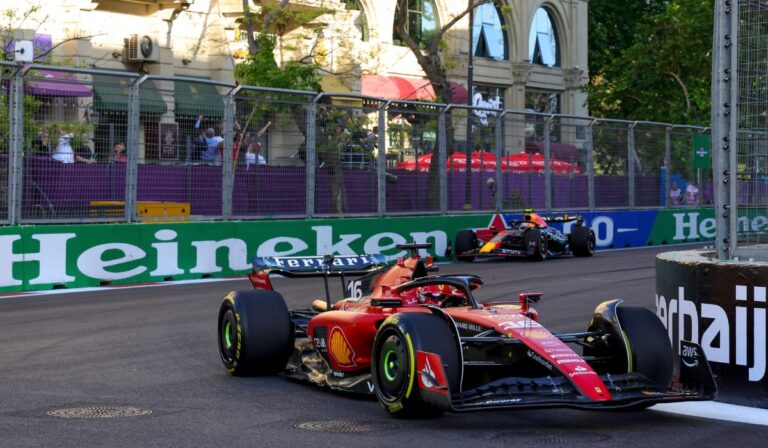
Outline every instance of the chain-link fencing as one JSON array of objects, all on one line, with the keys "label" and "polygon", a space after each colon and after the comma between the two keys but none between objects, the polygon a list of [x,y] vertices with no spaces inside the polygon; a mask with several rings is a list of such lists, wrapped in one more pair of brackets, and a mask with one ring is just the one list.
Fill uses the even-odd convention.
[{"label": "chain-link fencing", "polygon": [[[691,165],[695,136],[708,134],[708,129],[663,124],[599,119],[479,107],[381,99],[349,93],[318,93],[233,85],[204,78],[154,76],[126,72],[1,63],[3,88],[0,94],[0,181],[9,188],[0,200],[0,222],[16,224],[37,223],[114,222],[370,216],[494,212],[533,208],[543,211],[691,206],[711,203],[707,172]],[[692,185],[703,191],[692,203],[675,199],[674,189]],[[754,157],[743,163],[758,177],[766,162]]]},{"label": "chain-link fencing", "polygon": [[766,248],[768,243],[768,160],[768,116],[765,111],[768,100],[768,60],[765,56],[768,51],[768,2],[752,0],[725,1],[715,1],[715,25],[713,40],[712,101],[713,121],[711,153],[717,235],[716,248],[719,259],[757,258],[762,261],[768,260]]},{"label": "chain-link fencing", "polygon": [[9,221],[9,205],[15,202],[11,198],[13,186],[10,182],[11,178],[10,173],[11,135],[10,110],[9,106],[11,93],[11,76],[7,73],[3,72],[0,76],[0,82],[4,88],[0,90],[0,191],[0,224],[7,224]]},{"label": "chain-link fencing", "polygon": [[736,227],[737,254],[740,248],[756,248],[762,245],[763,252],[768,242],[768,151],[768,117],[765,112],[768,102],[768,61],[765,56],[768,51],[768,1],[739,1],[739,21],[737,53],[738,91],[738,152],[736,158],[736,165],[730,168],[736,172],[737,181],[734,185],[738,215]]}]

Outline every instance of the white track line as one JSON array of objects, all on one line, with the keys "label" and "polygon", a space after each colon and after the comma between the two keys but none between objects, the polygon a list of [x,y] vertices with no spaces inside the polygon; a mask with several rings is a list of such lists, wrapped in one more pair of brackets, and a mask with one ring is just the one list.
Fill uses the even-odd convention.
[{"label": "white track line", "polygon": [[111,285],[91,287],[75,288],[67,288],[48,290],[31,291],[0,294],[0,300],[26,297],[33,296],[54,295],[78,293],[99,291],[104,292],[112,290],[159,287],[189,284],[224,282],[235,281],[245,279],[245,275],[240,277],[194,279],[140,284]]},{"label": "white track line", "polygon": [[713,401],[705,401],[703,402],[687,402],[660,404],[653,406],[650,410],[666,413],[720,420],[741,423],[768,426],[768,409],[763,409],[737,405]]}]

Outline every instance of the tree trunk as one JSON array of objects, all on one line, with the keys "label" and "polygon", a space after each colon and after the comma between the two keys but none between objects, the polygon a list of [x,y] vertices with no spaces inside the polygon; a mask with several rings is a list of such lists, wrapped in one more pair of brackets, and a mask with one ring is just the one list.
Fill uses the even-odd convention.
[{"label": "tree trunk", "polygon": [[250,9],[249,0],[243,0],[242,2],[243,6],[244,22],[246,26],[247,37],[248,43],[249,53],[253,55],[257,53],[258,49],[254,36],[254,20],[252,11]]}]

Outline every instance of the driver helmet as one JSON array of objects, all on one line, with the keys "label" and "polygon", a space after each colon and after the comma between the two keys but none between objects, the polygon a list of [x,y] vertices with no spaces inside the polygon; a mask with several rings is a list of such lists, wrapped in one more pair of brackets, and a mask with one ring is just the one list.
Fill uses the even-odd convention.
[{"label": "driver helmet", "polygon": [[451,294],[451,290],[450,286],[442,284],[437,284],[435,285],[428,285],[421,288],[419,292],[418,298],[420,303],[434,304],[438,303],[446,297]]}]

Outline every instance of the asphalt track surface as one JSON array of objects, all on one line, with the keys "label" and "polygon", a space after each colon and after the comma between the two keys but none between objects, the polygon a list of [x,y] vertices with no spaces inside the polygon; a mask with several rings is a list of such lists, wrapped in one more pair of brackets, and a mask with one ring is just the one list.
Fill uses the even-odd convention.
[{"label": "asphalt track surface", "polygon": [[[124,289],[106,288],[91,292],[0,298],[0,447],[298,447],[321,446],[358,447],[618,447],[766,447],[768,427],[675,415],[651,410],[635,412],[585,411],[562,409],[481,412],[466,414],[448,414],[432,420],[403,421],[390,418],[375,400],[351,397],[279,377],[234,378],[224,371],[217,352],[216,317],[221,298],[229,290],[250,289],[246,279],[233,281]],[[442,273],[477,273],[487,281],[480,298],[515,298],[520,291],[540,291],[545,294],[538,308],[543,324],[557,331],[583,330],[596,303],[609,298],[623,298],[627,303],[652,307],[654,292],[654,255],[664,249],[601,252],[591,259],[561,258],[539,263],[521,261],[448,264],[440,267]],[[304,307],[322,291],[322,281],[277,279],[274,283],[293,307]],[[129,407],[152,411],[149,415],[93,419],[69,418],[48,415],[64,408]]]}]

